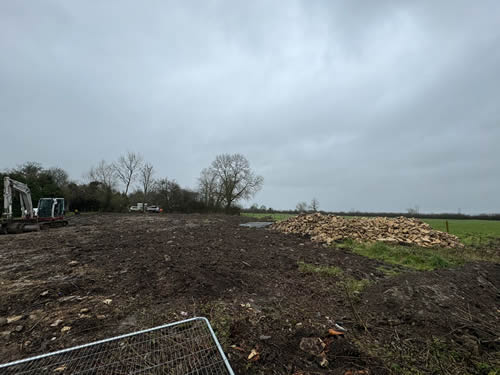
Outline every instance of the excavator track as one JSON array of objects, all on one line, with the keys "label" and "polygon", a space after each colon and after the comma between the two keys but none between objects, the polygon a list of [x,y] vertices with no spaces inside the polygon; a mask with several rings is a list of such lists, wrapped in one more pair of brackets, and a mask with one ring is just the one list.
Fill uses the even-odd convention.
[{"label": "excavator track", "polygon": [[59,220],[55,221],[39,222],[40,228],[41,230],[52,228],[57,228],[64,227],[68,225],[68,221],[66,220]]},{"label": "excavator track", "polygon": [[0,234],[17,234],[37,231],[44,230],[51,228],[59,228],[64,227],[68,225],[68,220],[59,220],[57,221],[51,221],[36,223],[38,222],[28,222],[16,221],[0,223]]},{"label": "excavator track", "polygon": [[5,222],[1,224],[0,230],[0,234],[18,234],[22,233],[38,231],[42,228],[40,226],[37,222],[29,221],[13,221],[9,222]]}]

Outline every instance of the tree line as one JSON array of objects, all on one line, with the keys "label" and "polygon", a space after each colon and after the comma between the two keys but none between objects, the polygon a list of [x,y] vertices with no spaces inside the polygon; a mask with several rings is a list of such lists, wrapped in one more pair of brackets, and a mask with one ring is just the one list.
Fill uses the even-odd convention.
[{"label": "tree line", "polygon": [[304,201],[298,202],[294,210],[275,210],[271,207],[267,207],[264,205],[258,205],[257,203],[253,203],[249,208],[244,209],[245,212],[254,213],[289,213],[293,214],[310,213],[319,212],[319,202],[317,198],[312,198],[310,204]]},{"label": "tree line", "polygon": [[[212,163],[201,171],[197,186],[193,188],[181,187],[176,180],[165,177],[156,178],[157,172],[152,163],[145,161],[141,154],[129,151],[110,162],[102,160],[96,165],[91,167],[85,176],[83,182],[72,181],[66,171],[61,168],[45,168],[37,162],[28,162],[16,168],[9,169],[0,173],[0,177],[8,176],[29,186],[34,204],[42,197],[64,197],[68,210],[121,212],[128,210],[130,206],[139,203],[145,203],[157,205],[167,212],[222,212],[235,213],[239,211],[239,202],[248,199],[261,189],[264,179],[253,172],[249,162],[242,154],[219,154]],[[3,190],[1,191],[0,202],[3,208]]]}]

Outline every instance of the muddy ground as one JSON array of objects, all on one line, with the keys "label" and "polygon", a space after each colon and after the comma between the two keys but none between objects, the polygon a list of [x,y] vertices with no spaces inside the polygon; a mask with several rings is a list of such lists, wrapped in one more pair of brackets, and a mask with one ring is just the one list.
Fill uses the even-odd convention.
[{"label": "muddy ground", "polygon": [[[337,248],[324,246],[299,237],[260,229],[243,228],[238,224],[252,220],[244,217],[208,215],[128,215],[110,214],[73,217],[68,227],[17,235],[0,236],[0,362],[5,362],[97,340],[194,316],[206,316],[211,321],[236,373],[265,374],[337,374],[438,373],[487,373],[499,362],[500,265],[476,262],[459,268],[425,272],[406,272],[390,275],[404,270]],[[321,266],[337,266],[344,272],[334,276],[299,271],[299,262]],[[320,338],[325,346],[321,355],[308,345],[309,338]],[[328,331],[337,322],[348,330],[344,336],[329,336]],[[361,292],[351,288],[346,280],[368,280]],[[260,354],[248,361],[252,348]]]}]

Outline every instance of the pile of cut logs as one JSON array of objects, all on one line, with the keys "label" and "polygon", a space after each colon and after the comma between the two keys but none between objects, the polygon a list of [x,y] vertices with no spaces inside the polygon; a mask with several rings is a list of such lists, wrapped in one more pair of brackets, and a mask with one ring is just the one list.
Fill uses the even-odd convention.
[{"label": "pile of cut logs", "polygon": [[314,241],[330,244],[348,239],[361,242],[372,242],[379,241],[394,244],[416,245],[422,247],[442,247],[453,248],[462,247],[463,245],[456,236],[432,229],[427,223],[417,219],[401,217],[393,218],[380,217],[368,218],[346,218],[338,216],[316,213],[296,216],[273,224],[271,229],[287,233],[293,233],[308,236]]}]

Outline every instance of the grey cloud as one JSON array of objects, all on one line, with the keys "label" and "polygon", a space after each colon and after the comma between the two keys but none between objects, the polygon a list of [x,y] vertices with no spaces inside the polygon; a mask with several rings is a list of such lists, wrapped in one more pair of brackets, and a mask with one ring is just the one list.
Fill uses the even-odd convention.
[{"label": "grey cloud", "polygon": [[254,200],[276,208],[293,208],[297,202],[317,196],[324,210],[402,210],[416,204],[426,211],[500,212],[499,140],[500,58],[500,7],[495,0],[472,4],[466,1],[423,2],[397,1],[363,2],[298,1],[286,2],[175,2],[153,1],[142,4],[130,1],[91,2],[46,0],[38,2],[1,2],[0,11],[0,83],[0,125],[2,132],[1,167],[6,168],[33,159],[49,166],[58,165],[68,170],[73,178],[78,178],[102,158],[112,160],[127,149],[140,151],[156,166],[159,175],[176,178],[183,185],[194,186],[200,170],[220,152],[241,152],[248,157],[256,171],[265,177],[264,188]]}]

